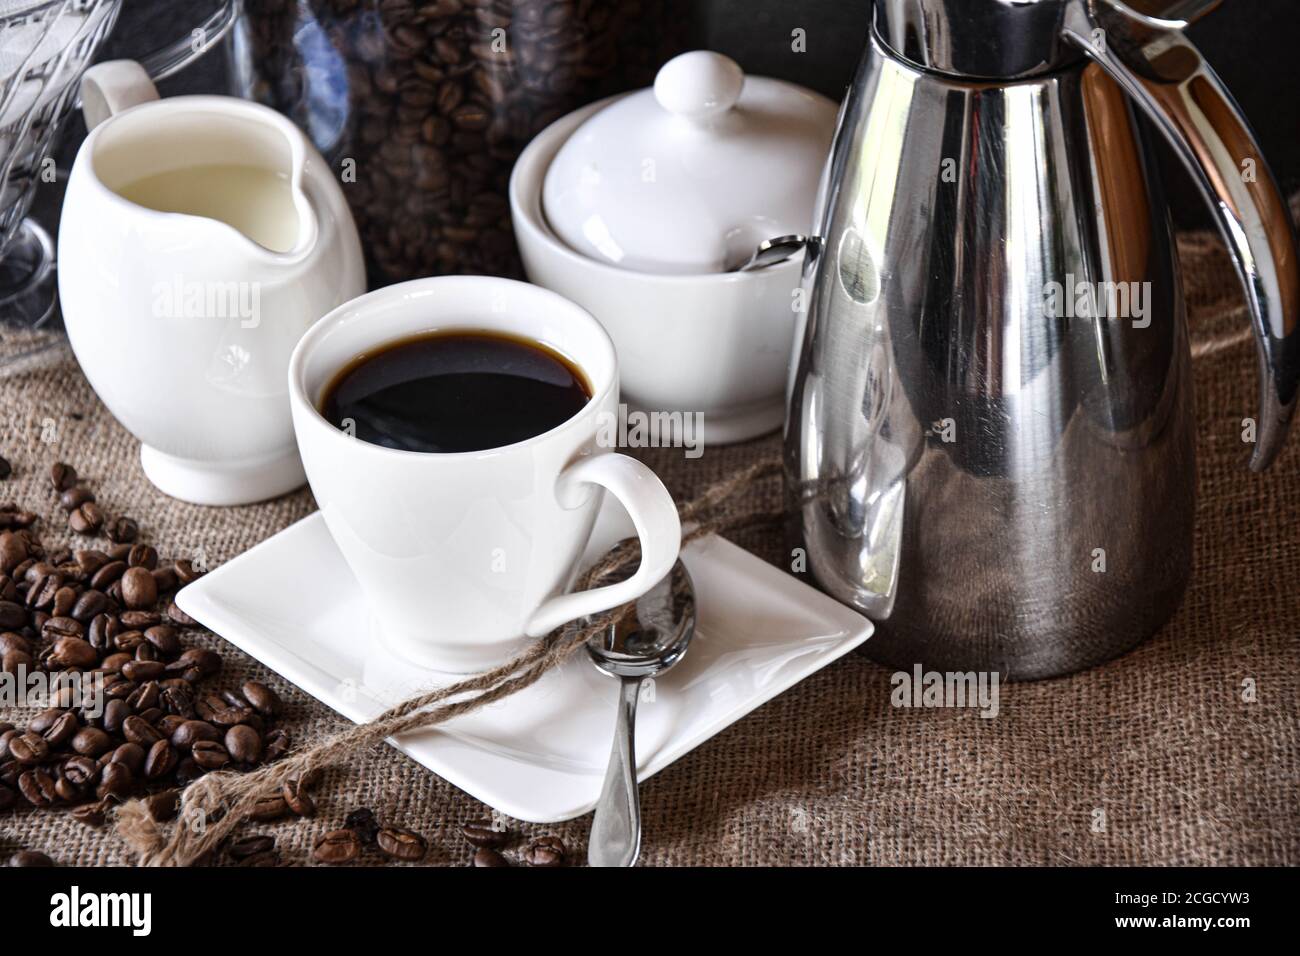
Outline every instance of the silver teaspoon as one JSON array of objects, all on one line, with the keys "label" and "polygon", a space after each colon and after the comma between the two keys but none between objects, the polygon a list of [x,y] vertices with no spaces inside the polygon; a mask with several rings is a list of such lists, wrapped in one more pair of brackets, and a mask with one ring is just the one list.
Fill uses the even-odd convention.
[{"label": "silver teaspoon", "polygon": [[751,257],[736,270],[740,272],[756,271],[785,261],[804,249],[808,242],[807,236],[793,234],[766,240],[760,243]]},{"label": "silver teaspoon", "polygon": [[695,631],[695,597],[689,573],[679,559],[668,576],[635,603],[635,617],[588,640],[587,649],[598,670],[621,680],[620,697],[609,765],[600,799],[595,810],[588,850],[588,862],[593,866],[632,866],[639,857],[641,826],[634,734],[637,705],[643,681],[666,672],[682,658]]}]

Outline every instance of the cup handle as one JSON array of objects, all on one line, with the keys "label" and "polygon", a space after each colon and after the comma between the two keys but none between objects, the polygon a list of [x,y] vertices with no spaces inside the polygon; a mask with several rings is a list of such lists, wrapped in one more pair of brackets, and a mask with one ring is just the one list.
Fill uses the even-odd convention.
[{"label": "cup handle", "polygon": [[681,544],[681,525],[675,504],[657,475],[641,462],[621,454],[607,453],[586,457],[568,468],[560,477],[558,490],[562,493],[566,484],[589,483],[600,485],[617,497],[632,518],[641,544],[641,560],[638,569],[630,578],[614,584],[548,598],[530,617],[524,633],[529,637],[540,637],[571,621],[596,614],[638,599],[668,575],[678,556]]},{"label": "cup handle", "polygon": [[87,130],[91,130],[112,116],[126,109],[159,98],[157,90],[147,71],[135,60],[115,60],[96,64],[85,71],[81,83],[82,112]]}]

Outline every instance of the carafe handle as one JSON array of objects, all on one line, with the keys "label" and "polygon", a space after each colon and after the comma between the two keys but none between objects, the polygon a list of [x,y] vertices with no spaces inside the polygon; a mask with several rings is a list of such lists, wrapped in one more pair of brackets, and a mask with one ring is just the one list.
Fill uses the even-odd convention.
[{"label": "carafe handle", "polygon": [[1260,404],[1256,443],[1249,463],[1252,470],[1261,471],[1273,461],[1284,441],[1296,403],[1300,365],[1300,272],[1294,228],[1280,190],[1239,107],[1181,29],[1218,5],[1216,0],[1068,0],[1062,23],[1063,35],[1105,70],[1127,93],[1169,141],[1212,207],[1244,288],[1257,341],[1260,379]]}]

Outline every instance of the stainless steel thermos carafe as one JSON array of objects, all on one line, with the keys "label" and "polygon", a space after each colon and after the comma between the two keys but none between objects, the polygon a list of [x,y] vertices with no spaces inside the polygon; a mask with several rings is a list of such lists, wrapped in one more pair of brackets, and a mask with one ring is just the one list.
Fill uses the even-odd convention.
[{"label": "stainless steel thermos carafe", "polygon": [[1300,364],[1300,284],[1294,231],[1277,186],[1239,109],[1181,30],[1215,6],[1213,0],[876,0],[870,44],[846,102],[823,185],[820,215],[805,266],[803,328],[796,346],[785,447],[790,531],[818,585],[877,622],[865,652],[894,667],[997,671],[1016,679],[1067,673],[1122,653],[1158,629],[1176,610],[1190,571],[1195,483],[1194,442],[1185,310],[1166,202],[1151,151],[1152,129],[1172,145],[1212,205],[1241,278],[1258,343],[1260,409],[1241,411],[1252,469],[1264,469],[1280,449],[1295,405]]}]

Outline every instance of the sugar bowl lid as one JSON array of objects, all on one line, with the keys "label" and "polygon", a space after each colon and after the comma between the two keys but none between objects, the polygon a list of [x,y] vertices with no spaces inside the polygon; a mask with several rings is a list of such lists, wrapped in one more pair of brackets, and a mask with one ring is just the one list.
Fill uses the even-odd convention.
[{"label": "sugar bowl lid", "polygon": [[673,58],[660,69],[654,86],[619,98],[584,121],[558,151],[545,176],[542,201],[547,221],[563,242],[581,254],[627,270],[664,274],[725,273],[745,261],[763,239],[810,230],[819,179],[833,137],[837,107],[823,96],[793,84],[764,77],[748,76],[730,58],[708,51],[694,51]]}]

